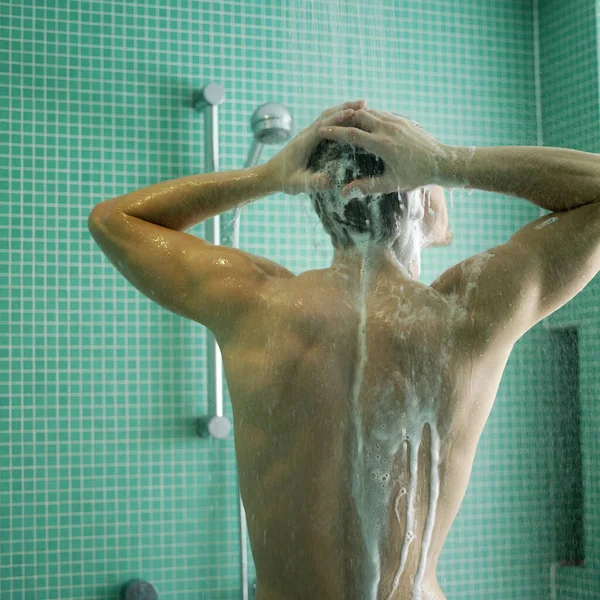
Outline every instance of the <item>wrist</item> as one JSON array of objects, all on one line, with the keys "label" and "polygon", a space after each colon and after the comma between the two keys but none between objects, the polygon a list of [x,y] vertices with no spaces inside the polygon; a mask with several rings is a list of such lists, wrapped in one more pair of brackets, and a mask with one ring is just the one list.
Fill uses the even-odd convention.
[{"label": "wrist", "polygon": [[281,177],[277,177],[277,172],[271,160],[263,164],[250,168],[255,170],[261,188],[264,196],[270,195],[281,191]]},{"label": "wrist", "polygon": [[469,147],[445,145],[441,145],[441,150],[437,159],[435,179],[434,183],[443,187],[467,187],[467,166],[475,151],[475,147]]}]

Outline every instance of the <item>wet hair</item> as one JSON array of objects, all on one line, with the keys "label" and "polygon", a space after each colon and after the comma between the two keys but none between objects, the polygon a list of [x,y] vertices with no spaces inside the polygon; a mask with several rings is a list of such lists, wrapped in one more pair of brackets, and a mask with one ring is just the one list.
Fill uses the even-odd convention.
[{"label": "wet hair", "polygon": [[366,195],[354,192],[345,197],[341,195],[342,188],[347,184],[357,179],[378,177],[385,172],[385,164],[381,158],[362,148],[332,140],[321,140],[309,158],[308,169],[315,172],[322,172],[328,176],[332,183],[332,189],[309,193],[314,208],[326,231],[330,236],[335,248],[346,248],[357,245],[357,241],[381,242],[392,241],[398,229],[398,222],[406,212],[408,204],[407,194],[397,192]]}]

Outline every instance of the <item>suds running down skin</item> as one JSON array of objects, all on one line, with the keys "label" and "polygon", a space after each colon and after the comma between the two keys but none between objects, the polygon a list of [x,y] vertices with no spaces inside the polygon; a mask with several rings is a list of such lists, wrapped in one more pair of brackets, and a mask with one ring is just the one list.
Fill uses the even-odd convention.
[{"label": "suds running down skin", "polygon": [[[341,189],[350,182],[365,177],[377,177],[384,172],[383,160],[347,144],[322,145],[310,162],[313,169],[325,173],[332,182],[332,190],[310,194],[314,208],[336,248],[350,248],[360,256],[360,286],[357,299],[360,313],[357,335],[357,352],[351,402],[351,420],[354,438],[352,460],[353,474],[351,492],[360,523],[360,529],[367,558],[367,567],[360,596],[366,600],[376,600],[381,584],[381,550],[386,540],[388,509],[393,503],[398,524],[406,523],[405,533],[399,553],[398,564],[390,590],[385,591],[389,600],[397,593],[418,525],[416,517],[416,501],[419,472],[418,455],[426,424],[430,431],[429,482],[429,502],[425,519],[417,572],[412,583],[411,600],[429,600],[429,593],[422,590],[435,523],[440,486],[440,439],[437,422],[441,390],[429,389],[424,397],[423,382],[407,381],[403,396],[405,400],[404,412],[398,413],[393,390],[382,390],[376,420],[368,433],[362,421],[360,402],[368,356],[367,341],[367,298],[372,287],[375,269],[371,263],[371,250],[375,245],[389,248],[400,266],[417,277],[420,271],[420,253],[424,242],[423,227],[424,203],[421,189],[401,193],[365,195],[356,187],[345,197],[341,195]],[[410,455],[407,485],[392,479],[393,467],[399,452]],[[398,509],[400,499],[406,497],[406,512],[403,516]],[[406,319],[416,320],[416,315],[406,315]],[[479,272],[483,264],[473,267]]]},{"label": "suds running down skin", "polygon": [[[419,565],[413,584],[411,600],[423,600],[421,592],[435,520],[440,484],[440,441],[437,424],[438,409],[434,400],[423,402],[421,393],[413,383],[407,383],[404,396],[407,400],[404,412],[388,411],[384,408],[387,403],[393,404],[393,398],[382,398],[394,393],[393,389],[382,395],[379,416],[368,434],[362,422],[360,406],[361,391],[367,359],[367,292],[370,286],[370,271],[364,262],[361,271],[360,316],[357,339],[356,373],[352,390],[352,409],[351,420],[354,432],[353,476],[351,492],[359,518],[362,536],[368,559],[368,566],[361,597],[370,600],[376,600],[381,583],[381,549],[388,535],[387,520],[388,508],[393,501],[398,524],[406,523],[405,533],[400,551],[399,564],[386,600],[391,600],[399,587],[406,564],[410,547],[415,539],[417,486],[419,477],[418,456],[426,424],[430,431],[430,465],[429,500],[421,545]],[[392,480],[393,466],[400,451],[410,454],[408,489],[402,487],[401,482]],[[401,515],[398,510],[398,501],[406,495],[406,515]]]}]

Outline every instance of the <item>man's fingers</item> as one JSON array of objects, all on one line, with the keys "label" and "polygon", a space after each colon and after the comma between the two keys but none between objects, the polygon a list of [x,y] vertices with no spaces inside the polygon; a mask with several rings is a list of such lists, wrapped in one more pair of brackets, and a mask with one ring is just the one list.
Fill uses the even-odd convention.
[{"label": "man's fingers", "polygon": [[382,121],[373,114],[364,110],[353,111],[350,116],[346,121],[346,125],[353,125],[362,129],[368,132],[373,133],[380,130],[380,126],[382,125]]},{"label": "man's fingers", "polygon": [[354,110],[360,110],[360,109],[365,107],[367,103],[366,100],[362,99],[361,100],[355,101],[351,101],[344,103],[343,108],[344,109],[350,108]]},{"label": "man's fingers", "polygon": [[321,127],[318,132],[321,138],[335,140],[347,143],[364,148],[381,157],[381,142],[377,137],[370,133],[354,127],[336,126],[330,126],[328,127]]},{"label": "man's fingers", "polygon": [[344,109],[346,110],[341,110],[320,121],[318,124],[319,127],[324,127],[334,125],[341,123],[347,122],[349,118],[353,115],[353,109]]},{"label": "man's fingers", "polygon": [[345,103],[325,110],[321,115],[319,120],[323,120],[336,113],[346,109],[360,110],[366,106],[366,100],[359,100],[357,101],[350,101]]},{"label": "man's fingers", "polygon": [[398,120],[398,117],[405,119],[409,118],[398,113],[385,111],[375,111],[368,109],[372,114],[376,114],[379,119],[389,122],[393,122]]}]

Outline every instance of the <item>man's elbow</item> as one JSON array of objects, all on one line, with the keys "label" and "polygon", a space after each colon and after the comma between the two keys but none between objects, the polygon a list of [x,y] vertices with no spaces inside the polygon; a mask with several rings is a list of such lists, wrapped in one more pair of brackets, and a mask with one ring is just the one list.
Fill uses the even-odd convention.
[{"label": "man's elbow", "polygon": [[101,202],[93,208],[88,217],[88,228],[93,237],[96,238],[109,230],[115,230],[121,223],[121,219],[114,219],[114,217],[123,216],[120,212],[114,209],[110,209],[104,206]]},{"label": "man's elbow", "polygon": [[87,223],[88,225],[88,229],[93,237],[96,238],[100,230],[100,225],[102,217],[101,216],[97,206],[92,209],[89,215]]},{"label": "man's elbow", "polygon": [[104,223],[106,220],[108,212],[101,202],[100,204],[94,206],[91,211],[88,217],[88,228],[96,227],[100,224]]},{"label": "man's elbow", "polygon": [[102,205],[96,205],[92,210],[88,217],[88,229],[92,237],[103,251],[106,253],[107,240],[114,238],[114,234],[117,229],[117,222],[113,219],[114,211],[106,210]]}]

